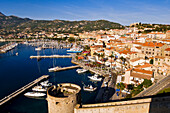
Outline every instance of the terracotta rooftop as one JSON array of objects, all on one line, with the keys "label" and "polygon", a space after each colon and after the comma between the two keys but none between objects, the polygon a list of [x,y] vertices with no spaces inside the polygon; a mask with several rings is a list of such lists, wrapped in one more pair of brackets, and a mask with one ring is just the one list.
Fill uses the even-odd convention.
[{"label": "terracotta rooftop", "polygon": [[133,72],[132,72],[131,75],[133,77],[145,79],[149,79],[149,80],[153,77],[150,75],[141,74]]},{"label": "terracotta rooftop", "polygon": [[157,47],[161,47],[165,44],[161,43],[155,43],[151,42],[147,42],[142,45],[142,46],[155,47],[155,46]]},{"label": "terracotta rooftop", "polygon": [[142,58],[136,58],[129,61],[134,62],[140,60]]},{"label": "terracotta rooftop", "polygon": [[151,74],[152,76],[153,72],[154,71],[150,71],[141,69],[134,69],[133,72],[138,72],[146,74]]},{"label": "terracotta rooftop", "polygon": [[165,49],[165,51],[170,51],[170,48],[166,48],[168,49]]},{"label": "terracotta rooftop", "polygon": [[155,56],[155,58],[164,59],[166,57],[159,56]]},{"label": "terracotta rooftop", "polygon": [[145,64],[137,67],[138,69],[141,68],[151,67],[152,65],[153,64],[146,63]]}]

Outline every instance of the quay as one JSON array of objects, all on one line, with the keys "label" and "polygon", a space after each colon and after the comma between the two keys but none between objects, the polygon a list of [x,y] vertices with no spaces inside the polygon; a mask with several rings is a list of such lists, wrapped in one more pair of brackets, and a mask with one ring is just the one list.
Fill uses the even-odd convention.
[{"label": "quay", "polygon": [[77,62],[72,60],[71,62],[74,64],[78,65],[82,68],[90,71],[99,75],[103,76],[104,77],[109,75],[109,73],[102,71],[97,70],[99,69],[95,69],[88,66],[86,66],[82,63]]},{"label": "quay", "polygon": [[49,77],[49,75],[44,75],[35,80],[22,87],[9,95],[5,97],[0,100],[0,106],[1,106],[9,101],[17,96],[22,93],[36,84],[41,81],[45,79],[48,79]]},{"label": "quay", "polygon": [[75,66],[63,67],[56,67],[48,69],[51,70],[50,72],[62,71],[65,70],[72,69],[80,67],[81,66],[77,65]]},{"label": "quay", "polygon": [[19,44],[17,43],[11,43],[4,45],[0,47],[0,53],[6,53],[6,52],[11,50],[17,46]]},{"label": "quay", "polygon": [[43,56],[30,56],[31,59],[36,58],[36,59],[47,58],[71,58],[71,56],[69,55],[47,55],[49,56],[45,55]]}]

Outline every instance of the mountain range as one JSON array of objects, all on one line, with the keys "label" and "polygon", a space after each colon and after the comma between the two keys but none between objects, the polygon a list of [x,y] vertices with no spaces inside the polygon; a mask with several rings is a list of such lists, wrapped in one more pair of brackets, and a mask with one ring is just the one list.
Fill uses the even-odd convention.
[{"label": "mountain range", "polygon": [[58,20],[35,20],[27,18],[21,18],[16,16],[10,15],[12,16],[7,16],[0,12],[0,33],[3,34],[25,32],[29,33],[30,32],[34,33],[35,32],[45,31],[48,32],[55,32],[70,33],[74,33],[86,31],[102,30],[107,29],[119,29],[125,27],[121,25],[121,24],[104,20],[86,21],[88,20],[76,21]]}]

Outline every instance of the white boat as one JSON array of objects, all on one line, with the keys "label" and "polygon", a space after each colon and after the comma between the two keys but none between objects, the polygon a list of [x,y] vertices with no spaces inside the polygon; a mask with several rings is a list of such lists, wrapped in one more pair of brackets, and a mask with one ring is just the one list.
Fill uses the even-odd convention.
[{"label": "white boat", "polygon": [[37,47],[39,48],[35,48],[35,51],[40,51],[41,49],[41,47]]},{"label": "white boat", "polygon": [[45,93],[35,92],[28,92],[24,94],[25,96],[34,97],[43,97],[47,95]]},{"label": "white boat", "polygon": [[52,68],[48,69],[49,72],[53,72],[60,68],[60,67],[57,66],[57,67]]},{"label": "white boat", "polygon": [[48,87],[52,85],[52,83],[49,83],[48,79],[47,81],[46,81],[39,83],[43,86]]},{"label": "white boat", "polygon": [[47,88],[45,88],[42,86],[36,86],[32,88],[33,91],[46,92],[47,90]]},{"label": "white boat", "polygon": [[79,73],[83,73],[88,71],[89,70],[81,69],[77,69],[76,72]]},{"label": "white boat", "polygon": [[16,56],[18,56],[18,52],[17,51]]},{"label": "white boat", "polygon": [[67,50],[67,52],[78,53],[82,52],[83,50],[84,49],[76,48],[70,48],[70,50]]},{"label": "white boat", "polygon": [[93,87],[92,85],[85,86],[84,84],[83,89],[85,91],[94,91],[98,88],[97,87]]},{"label": "white boat", "polygon": [[94,81],[101,81],[102,79],[103,78],[98,78],[98,75],[96,74],[93,76],[89,76],[87,77]]}]

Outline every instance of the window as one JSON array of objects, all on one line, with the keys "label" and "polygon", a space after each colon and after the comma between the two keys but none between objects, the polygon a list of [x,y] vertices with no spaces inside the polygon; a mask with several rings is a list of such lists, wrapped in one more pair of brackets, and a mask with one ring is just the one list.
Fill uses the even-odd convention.
[{"label": "window", "polygon": [[155,61],[158,61],[158,58],[155,58]]},{"label": "window", "polygon": [[154,49],[153,50],[154,52]]}]

